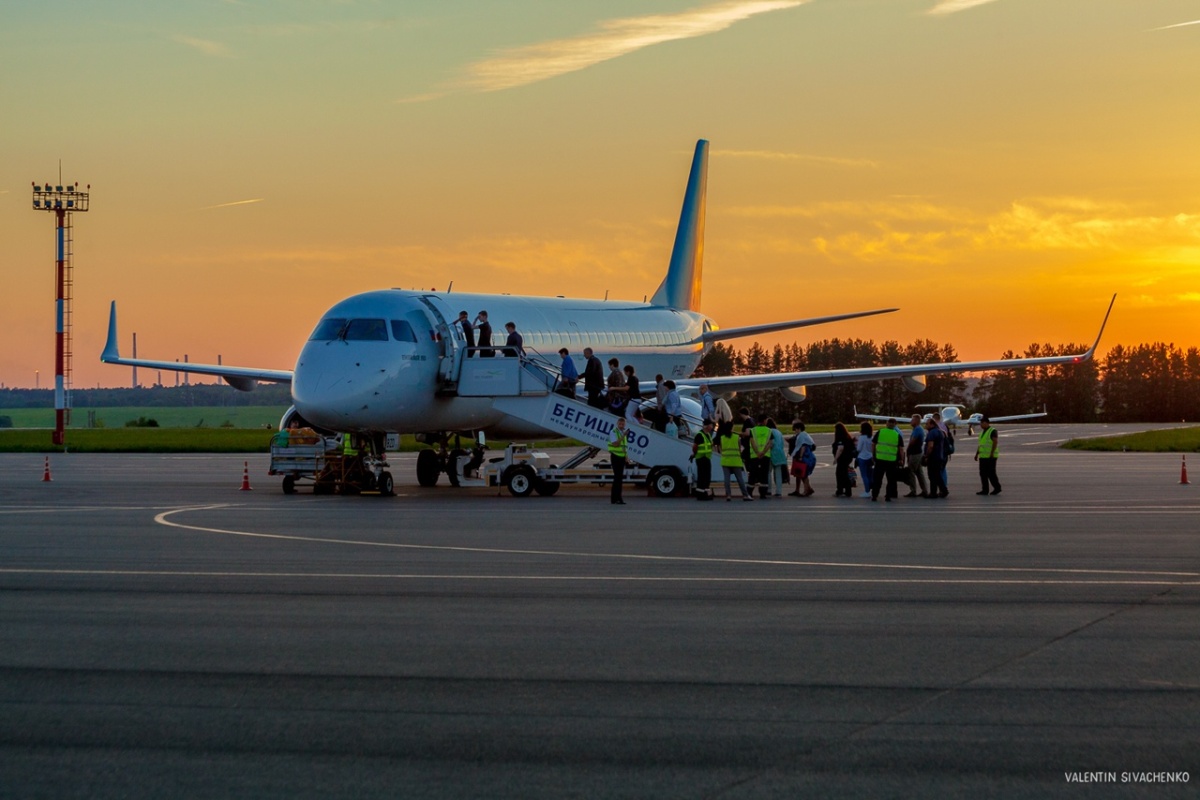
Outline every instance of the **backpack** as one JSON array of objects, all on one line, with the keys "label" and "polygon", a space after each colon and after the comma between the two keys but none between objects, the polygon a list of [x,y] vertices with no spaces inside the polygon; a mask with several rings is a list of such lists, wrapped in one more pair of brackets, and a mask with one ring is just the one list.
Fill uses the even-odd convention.
[{"label": "backpack", "polygon": [[951,432],[947,428],[944,445],[944,453],[947,458],[955,452],[955,441]]}]

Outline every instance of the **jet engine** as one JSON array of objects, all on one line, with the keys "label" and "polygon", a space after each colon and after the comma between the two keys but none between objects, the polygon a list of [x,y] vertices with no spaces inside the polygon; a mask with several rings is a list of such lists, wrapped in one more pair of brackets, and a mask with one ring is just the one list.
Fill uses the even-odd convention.
[{"label": "jet engine", "polygon": [[801,385],[793,387],[781,387],[779,390],[782,397],[790,402],[800,403],[806,400],[807,393],[806,386]]}]

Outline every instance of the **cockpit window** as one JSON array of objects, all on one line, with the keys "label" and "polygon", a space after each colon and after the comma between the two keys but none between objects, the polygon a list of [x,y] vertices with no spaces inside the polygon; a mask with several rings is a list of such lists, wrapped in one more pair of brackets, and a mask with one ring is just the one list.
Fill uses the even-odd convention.
[{"label": "cockpit window", "polygon": [[347,320],[343,318],[327,318],[320,321],[310,337],[310,341],[331,341],[339,338]]},{"label": "cockpit window", "polygon": [[412,327],[408,322],[401,320],[391,320],[391,326],[393,339],[397,341],[416,343],[417,339],[415,332]]},{"label": "cockpit window", "polygon": [[343,337],[346,341],[388,341],[387,327],[383,319],[357,319],[348,321]]}]

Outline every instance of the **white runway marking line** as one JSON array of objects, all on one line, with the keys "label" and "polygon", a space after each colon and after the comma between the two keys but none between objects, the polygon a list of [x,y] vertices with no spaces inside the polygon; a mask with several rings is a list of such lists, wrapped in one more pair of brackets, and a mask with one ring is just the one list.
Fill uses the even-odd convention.
[{"label": "white runway marking line", "polygon": [[0,507],[0,514],[26,514],[49,513],[86,512],[105,511],[153,511],[172,508],[172,506],[153,505],[149,506],[106,506],[96,505],[94,506],[54,506],[50,507],[34,506],[24,506]]},{"label": "white runway marking line", "polygon": [[0,575],[48,575],[110,577],[206,577],[229,578],[301,578],[379,580],[520,581],[702,583],[815,584],[873,584],[988,585],[1101,586],[1164,586],[1177,587],[1200,586],[1200,581],[1102,580],[1043,579],[849,578],[784,577],[776,578],[730,577],[671,577],[568,575],[488,575],[397,573],[321,573],[265,572],[97,570],[69,570],[0,568]]},{"label": "white runway marking line", "polygon": [[[799,567],[937,571],[945,572],[1144,576],[1160,578],[1200,578],[1200,572],[1188,572],[1002,567],[971,567],[778,560],[768,559],[748,559],[681,556],[492,548],[352,540],[230,530],[185,524],[166,519],[171,515],[195,511],[224,509],[231,506],[220,505],[178,508],[155,515],[154,522],[170,527],[226,535],[303,542],[433,551],[470,552],[500,555],[525,555],[645,561]],[[1180,581],[1163,581],[1169,585],[1189,585]]]}]

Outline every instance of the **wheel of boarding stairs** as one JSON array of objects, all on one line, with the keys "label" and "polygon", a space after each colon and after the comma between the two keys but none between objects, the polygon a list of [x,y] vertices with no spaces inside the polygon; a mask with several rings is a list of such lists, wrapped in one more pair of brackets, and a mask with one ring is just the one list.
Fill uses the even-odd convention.
[{"label": "wheel of boarding stairs", "polygon": [[505,483],[513,497],[528,497],[533,491],[537,480],[535,471],[527,465],[520,464],[509,467],[505,474]]},{"label": "wheel of boarding stairs", "polygon": [[535,480],[534,487],[535,491],[541,496],[552,496],[557,492],[560,487],[560,483],[556,481],[541,480],[540,478]]},{"label": "wheel of boarding stairs", "polygon": [[652,470],[648,480],[652,493],[657,497],[670,497],[679,493],[684,483],[682,474],[674,467],[657,467]]}]

